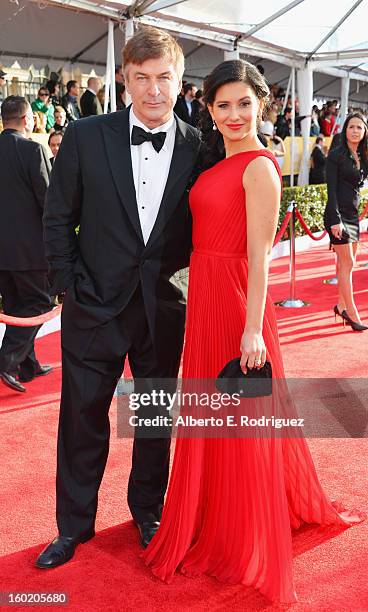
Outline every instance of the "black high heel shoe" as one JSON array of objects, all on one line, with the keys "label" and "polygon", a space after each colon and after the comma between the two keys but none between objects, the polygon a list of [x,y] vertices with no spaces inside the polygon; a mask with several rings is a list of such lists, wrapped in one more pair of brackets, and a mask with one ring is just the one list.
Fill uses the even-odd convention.
[{"label": "black high heel shoe", "polygon": [[353,321],[348,315],[346,310],[343,310],[341,314],[343,320],[347,322],[351,327],[354,331],[363,331],[368,329],[368,326],[366,326],[357,322]]},{"label": "black high heel shoe", "polygon": [[336,322],[336,317],[339,316],[342,318],[344,327],[345,327],[345,319],[343,315],[343,312],[345,312],[345,310],[341,312],[339,310],[337,305],[335,305],[333,309],[335,316],[335,324]]}]

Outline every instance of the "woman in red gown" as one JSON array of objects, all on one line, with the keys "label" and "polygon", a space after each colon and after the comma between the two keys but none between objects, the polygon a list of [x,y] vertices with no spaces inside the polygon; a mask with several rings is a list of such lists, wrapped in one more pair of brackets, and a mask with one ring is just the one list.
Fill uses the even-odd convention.
[{"label": "woman in red gown", "polygon": [[[183,379],[214,379],[226,363],[240,354],[242,368],[262,367],[266,359],[271,362],[274,378],[284,378],[284,373],[273,304],[267,292],[268,264],[277,225],[281,187],[280,170],[274,157],[257,139],[257,125],[268,95],[268,88],[262,76],[254,66],[241,60],[222,62],[205,81],[205,98],[210,129],[204,117],[204,137],[207,144],[207,170],[202,173],[189,194],[193,221],[193,253],[191,259]],[[177,569],[189,576],[205,573],[225,582],[252,585],[271,600],[286,603],[296,601],[292,573],[292,546],[291,531],[304,523],[348,525],[360,519],[337,511],[325,494],[319,482],[309,450],[303,438],[260,437],[256,438],[185,438],[178,436],[170,482],[160,528],[142,555],[157,577],[169,581]]]}]

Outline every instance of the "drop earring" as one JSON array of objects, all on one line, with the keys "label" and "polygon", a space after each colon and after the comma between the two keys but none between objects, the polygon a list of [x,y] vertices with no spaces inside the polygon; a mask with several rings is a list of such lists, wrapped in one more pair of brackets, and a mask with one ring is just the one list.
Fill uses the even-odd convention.
[{"label": "drop earring", "polygon": [[213,129],[212,127],[213,131],[216,131],[217,130],[217,126],[215,122],[215,120],[213,120]]}]

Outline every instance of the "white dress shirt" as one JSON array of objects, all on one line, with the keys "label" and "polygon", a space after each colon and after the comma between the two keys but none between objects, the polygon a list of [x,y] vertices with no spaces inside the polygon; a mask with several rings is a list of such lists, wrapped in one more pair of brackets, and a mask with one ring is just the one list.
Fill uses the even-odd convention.
[{"label": "white dress shirt", "polygon": [[162,132],[166,132],[166,136],[164,144],[158,153],[153,147],[152,142],[144,142],[140,145],[131,145],[131,157],[137,204],[140,222],[144,243],[147,244],[158,214],[164,191],[167,181],[175,143],[176,123],[174,117],[164,124],[151,130],[140,121],[135,115],[131,106],[129,119],[130,125],[130,138],[134,125],[152,133]]},{"label": "white dress shirt", "polygon": [[192,113],[192,102],[188,100],[185,98],[186,105],[188,110],[189,117],[191,117]]}]

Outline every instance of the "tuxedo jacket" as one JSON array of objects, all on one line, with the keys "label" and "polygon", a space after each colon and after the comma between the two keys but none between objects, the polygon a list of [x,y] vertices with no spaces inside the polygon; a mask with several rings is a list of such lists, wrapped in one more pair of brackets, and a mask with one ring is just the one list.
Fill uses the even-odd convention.
[{"label": "tuxedo jacket", "polygon": [[47,270],[42,234],[42,218],[46,191],[49,183],[50,167],[46,151],[42,145],[27,139],[19,131],[12,129],[5,129],[0,135],[0,270],[15,271],[38,270]]},{"label": "tuxedo jacket", "polygon": [[90,91],[86,90],[81,97],[80,102],[81,111],[82,117],[88,117],[94,115],[99,115],[103,113],[102,107],[100,102],[97,96]]},{"label": "tuxedo jacket", "polygon": [[192,109],[192,113],[193,114],[189,115],[188,108],[184,96],[179,96],[174,108],[175,113],[184,121],[190,125],[194,125],[195,115],[195,106],[191,102]]},{"label": "tuxedo jacket", "polygon": [[103,324],[123,311],[140,283],[152,338],[156,338],[164,328],[168,330],[182,316],[184,297],[172,276],[180,270],[188,266],[191,243],[191,218],[189,210],[187,186],[195,165],[200,144],[199,132],[176,117],[175,144],[169,174],[156,221],[146,246],[143,240],[137,206],[130,150],[129,109],[73,122],[68,127],[53,167],[44,216],[44,235],[47,257],[50,267],[51,295],[67,289],[63,307],[65,324],[67,319],[79,328],[90,328]]}]

